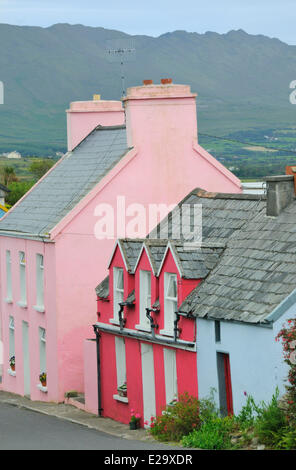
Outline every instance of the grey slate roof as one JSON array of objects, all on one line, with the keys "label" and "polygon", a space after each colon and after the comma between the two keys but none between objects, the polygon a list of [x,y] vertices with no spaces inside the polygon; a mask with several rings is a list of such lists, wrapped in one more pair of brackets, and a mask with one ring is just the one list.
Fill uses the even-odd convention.
[{"label": "grey slate roof", "polygon": [[[180,261],[184,277],[203,278],[202,282],[187,297],[180,307],[180,311],[193,313],[196,317],[238,321],[249,323],[266,323],[266,318],[296,287],[296,199],[277,217],[266,216],[266,197],[261,195],[240,195],[216,193],[208,193],[197,188],[179,204],[202,204],[203,242],[201,249],[195,252],[184,250],[184,244],[178,240],[170,240]],[[171,238],[172,230],[172,212],[168,216],[154,232],[165,236],[167,242],[167,233]],[[187,229],[192,230],[192,226],[188,224]]]},{"label": "grey slate roof", "polygon": [[108,297],[109,295],[109,276],[107,276],[96,288],[95,290],[98,297],[104,299]]},{"label": "grey slate roof", "polygon": [[[190,312],[201,318],[211,318],[238,321],[252,323],[264,323],[266,318],[296,287],[296,201],[292,202],[277,218],[266,216],[266,200],[248,201],[238,198],[225,200],[223,195],[218,195],[205,198],[204,233],[211,237],[214,233],[210,229],[217,222],[211,221],[210,214],[213,208],[212,216],[219,219],[225,208],[233,207],[233,213],[228,216],[233,220],[225,223],[229,226],[239,216],[237,228],[229,235],[225,248],[218,262],[208,276],[187,298],[180,307],[180,310]],[[225,231],[222,223],[221,230],[223,239]]]},{"label": "grey slate roof", "polygon": [[2,230],[15,231],[32,234],[45,234],[55,227],[60,220],[79,203],[122,157],[127,152],[126,131],[123,126],[105,127],[99,126],[85,138],[75,149],[64,156],[52,171],[48,173],[42,181],[37,184],[17,206],[10,210],[5,218],[0,220],[0,236]]}]

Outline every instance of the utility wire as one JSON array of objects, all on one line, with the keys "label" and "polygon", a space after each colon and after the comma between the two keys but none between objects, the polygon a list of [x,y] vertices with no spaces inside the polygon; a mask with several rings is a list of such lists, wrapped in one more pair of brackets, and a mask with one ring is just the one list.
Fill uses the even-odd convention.
[{"label": "utility wire", "polygon": [[218,136],[202,133],[199,132],[198,135],[206,137],[213,138],[217,139],[234,143],[237,143],[250,146],[259,147],[269,150],[275,150],[279,152],[290,153],[294,155],[296,154],[296,150],[294,151],[291,150],[273,147],[268,147],[258,143],[254,143],[244,142],[236,139],[232,139],[224,137]]}]

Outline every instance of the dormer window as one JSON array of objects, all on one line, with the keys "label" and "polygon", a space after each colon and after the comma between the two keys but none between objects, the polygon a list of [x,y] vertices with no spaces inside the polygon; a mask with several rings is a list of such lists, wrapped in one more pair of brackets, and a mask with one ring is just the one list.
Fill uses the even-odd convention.
[{"label": "dormer window", "polygon": [[170,273],[165,273],[164,276],[164,330],[161,332],[164,334],[173,335],[174,323],[175,317],[175,313],[177,310],[178,301],[177,296],[177,275]]},{"label": "dormer window", "polygon": [[124,269],[115,267],[114,269],[113,267],[113,285],[114,289],[113,294],[114,292],[113,299],[113,317],[114,321],[119,322],[119,320],[118,313],[120,308],[118,304],[124,301],[124,275],[123,270]]},{"label": "dormer window", "polygon": [[140,273],[140,324],[136,326],[138,329],[142,329],[150,331],[151,329],[149,320],[146,315],[146,308],[151,308],[151,272],[149,271],[141,270]]}]

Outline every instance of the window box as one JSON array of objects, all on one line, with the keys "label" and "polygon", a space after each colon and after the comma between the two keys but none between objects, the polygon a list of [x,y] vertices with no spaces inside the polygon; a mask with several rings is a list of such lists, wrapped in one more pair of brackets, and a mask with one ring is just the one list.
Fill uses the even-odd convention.
[{"label": "window box", "polygon": [[117,394],[114,394],[113,397],[114,400],[124,403],[128,403],[129,402],[127,397],[122,397]]},{"label": "window box", "polygon": [[45,313],[45,307],[43,306],[39,306],[35,305],[34,307],[33,305],[33,309],[40,313]]},{"label": "window box", "polygon": [[46,393],[48,392],[47,386],[43,386],[40,382],[39,384],[38,382],[37,387],[41,392]]}]

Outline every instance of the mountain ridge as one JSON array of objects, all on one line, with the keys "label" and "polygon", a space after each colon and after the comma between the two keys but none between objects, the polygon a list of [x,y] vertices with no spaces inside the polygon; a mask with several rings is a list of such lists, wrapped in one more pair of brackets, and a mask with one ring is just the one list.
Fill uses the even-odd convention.
[{"label": "mountain ridge", "polygon": [[189,84],[194,92],[198,93],[197,104],[199,129],[205,132],[216,132],[221,136],[236,130],[253,129],[257,127],[275,128],[294,125],[296,108],[289,103],[289,83],[296,78],[296,46],[287,44],[278,39],[262,35],[252,35],[240,29],[221,34],[213,32],[199,33],[179,30],[165,33],[157,37],[142,35],[130,35],[121,31],[89,26],[58,23],[45,28],[34,26],[19,26],[0,24],[0,79],[5,85],[5,104],[0,106],[0,151],[18,150],[26,154],[30,153],[43,154],[66,149],[66,120],[65,111],[71,101],[89,100],[95,92],[101,94],[103,99],[121,99],[121,73],[119,64],[107,61],[107,41],[114,39],[132,39],[136,48],[136,60],[126,64],[126,87],[141,84],[143,79],[149,78],[158,83],[162,77],[172,77],[174,82]]}]

